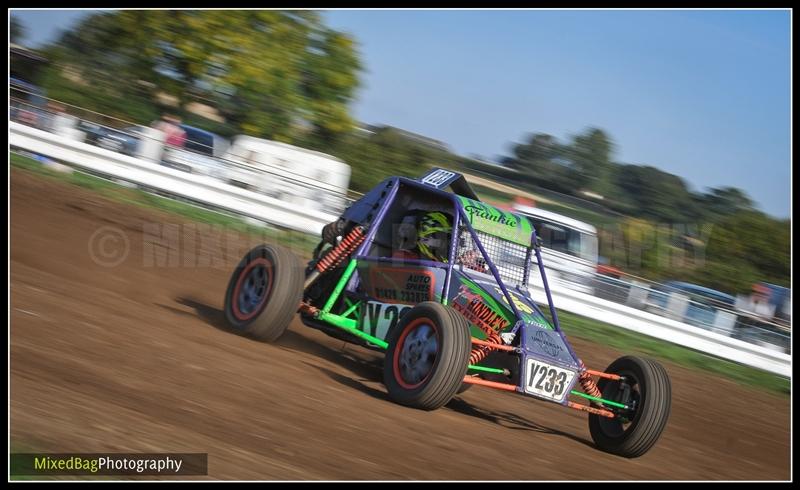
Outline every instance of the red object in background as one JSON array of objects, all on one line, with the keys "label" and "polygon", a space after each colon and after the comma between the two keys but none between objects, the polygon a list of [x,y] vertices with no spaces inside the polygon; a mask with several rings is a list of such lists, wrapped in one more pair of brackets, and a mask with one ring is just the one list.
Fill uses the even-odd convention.
[{"label": "red object in background", "polygon": [[599,264],[596,270],[598,274],[608,275],[616,278],[620,278],[624,273],[620,270],[612,266]]},{"label": "red object in background", "polygon": [[769,296],[771,291],[768,287],[760,283],[757,283],[752,286],[752,289],[753,293],[762,295],[767,296]]},{"label": "red object in background", "polygon": [[501,203],[486,201],[487,203],[492,205],[502,210],[507,211],[514,212],[513,205],[518,205],[532,207],[536,207],[536,204],[534,200],[517,196],[513,200],[512,204]]},{"label": "red object in background", "polygon": [[21,123],[32,126],[36,126],[37,120],[37,115],[33,112],[25,109],[21,109],[18,114],[18,119]]},{"label": "red object in background", "polygon": [[175,132],[168,137],[165,144],[181,148],[183,148],[187,139],[187,136],[185,132]]},{"label": "red object in background", "polygon": [[514,203],[517,204],[524,206],[532,207],[536,207],[536,202],[532,199],[518,196],[514,198]]}]

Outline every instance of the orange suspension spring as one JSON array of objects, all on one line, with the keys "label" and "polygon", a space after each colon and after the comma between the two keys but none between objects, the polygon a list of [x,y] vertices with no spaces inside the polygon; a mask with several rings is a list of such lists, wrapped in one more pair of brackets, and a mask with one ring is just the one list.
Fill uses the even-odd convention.
[{"label": "orange suspension spring", "polygon": [[[481,361],[493,350],[491,347],[484,345],[479,345],[470,352],[469,363],[473,365],[477,364]],[[487,334],[486,342],[497,344],[501,344],[502,340],[497,332],[491,330],[486,332]]]},{"label": "orange suspension spring", "polygon": [[319,274],[337,266],[364,241],[365,237],[364,233],[365,229],[361,226],[357,226],[337,245],[328,252],[316,263],[316,268]]},{"label": "orange suspension spring", "polygon": [[600,398],[603,396],[589,372],[585,371],[585,366],[582,360],[579,366],[584,370],[579,377],[579,381],[585,393],[592,396]]}]

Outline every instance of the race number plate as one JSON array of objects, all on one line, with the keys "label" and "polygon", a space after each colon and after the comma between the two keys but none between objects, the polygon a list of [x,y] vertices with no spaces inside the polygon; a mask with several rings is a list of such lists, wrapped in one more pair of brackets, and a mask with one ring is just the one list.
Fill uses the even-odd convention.
[{"label": "race number plate", "polygon": [[569,388],[576,373],[573,371],[548,364],[532,358],[527,358],[526,363],[525,379],[524,388],[527,393],[552,400],[561,403],[567,394]]}]

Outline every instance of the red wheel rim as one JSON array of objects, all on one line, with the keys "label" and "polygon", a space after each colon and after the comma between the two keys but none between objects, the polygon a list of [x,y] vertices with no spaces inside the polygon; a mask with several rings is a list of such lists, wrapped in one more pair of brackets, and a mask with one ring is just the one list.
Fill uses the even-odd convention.
[{"label": "red wheel rim", "polygon": [[272,286],[272,263],[260,256],[248,263],[239,275],[231,298],[232,312],[236,319],[243,322],[251,319],[261,312],[270,294]]},{"label": "red wheel rim", "polygon": [[439,344],[437,326],[428,318],[422,317],[413,320],[405,326],[396,344],[393,357],[393,372],[396,381],[402,388],[412,390],[424,384],[429,378],[438,357]]}]

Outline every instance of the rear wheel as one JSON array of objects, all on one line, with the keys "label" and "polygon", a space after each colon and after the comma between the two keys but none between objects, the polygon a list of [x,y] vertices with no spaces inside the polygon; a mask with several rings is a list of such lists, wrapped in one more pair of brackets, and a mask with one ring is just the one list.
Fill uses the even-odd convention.
[{"label": "rear wheel", "polygon": [[296,257],[290,252],[282,247],[270,245],[259,245],[246,254],[236,267],[230,279],[225,298],[225,313],[227,321],[233,328],[242,333],[267,342],[273,342],[281,336],[289,325],[302,299],[303,279],[303,269]]},{"label": "rear wheel", "polygon": [[397,403],[426,410],[434,410],[448,403],[461,387],[467,368],[471,344],[468,322],[457,312],[436,302],[423,302],[405,313],[395,328],[390,332],[387,340],[389,344],[384,364],[384,381],[390,398]]},{"label": "rear wheel", "polygon": [[616,360],[607,368],[606,372],[623,376],[624,380],[617,381],[601,378],[598,384],[603,398],[628,405],[630,409],[616,412],[618,416],[612,419],[594,414],[589,414],[589,427],[592,438],[599,448],[611,453],[630,458],[639,457],[652,448],[662,434],[670,414],[671,402],[671,383],[663,366],[654,360],[630,356],[626,356]]}]

